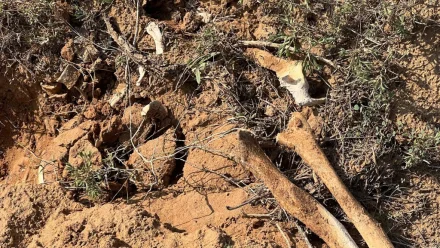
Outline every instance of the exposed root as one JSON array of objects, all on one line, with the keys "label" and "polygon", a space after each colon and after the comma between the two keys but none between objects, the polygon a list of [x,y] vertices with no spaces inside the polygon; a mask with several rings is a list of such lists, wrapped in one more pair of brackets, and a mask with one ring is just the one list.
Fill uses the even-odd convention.
[{"label": "exposed root", "polygon": [[119,35],[113,27],[108,17],[102,17],[106,24],[107,30],[107,31],[113,39],[128,57],[138,64],[146,64],[146,60],[144,56],[137,51],[135,47],[128,42],[120,35]]},{"label": "exposed root", "polygon": [[304,116],[299,113],[293,113],[287,129],[284,132],[277,135],[277,142],[296,151],[299,154],[306,164],[308,164],[321,179],[335,198],[364,239],[369,247],[394,247],[380,226],[366,211],[350,192],[339,177],[324,154],[315,140],[312,130]]},{"label": "exposed root", "polygon": [[251,172],[257,178],[263,181],[265,185],[271,192],[282,208],[309,227],[315,233],[319,236],[331,247],[358,247],[348,233],[344,226],[324,207],[310,195],[300,188],[295,185],[275,167],[259,146],[256,141],[249,132],[239,130],[237,134],[238,143],[237,150],[233,156],[234,160],[238,163],[242,165]]}]

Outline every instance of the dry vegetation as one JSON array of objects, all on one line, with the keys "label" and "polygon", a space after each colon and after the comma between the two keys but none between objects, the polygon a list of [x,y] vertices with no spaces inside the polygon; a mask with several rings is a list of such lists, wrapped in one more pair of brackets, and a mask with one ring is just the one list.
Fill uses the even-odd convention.
[{"label": "dry vegetation", "polygon": [[[190,192],[198,192],[206,201],[223,192],[245,191],[249,199],[237,206],[225,200],[230,209],[245,207],[249,214],[237,212],[232,218],[250,234],[263,225],[267,234],[274,229],[280,236],[273,242],[266,236],[251,237],[230,235],[227,222],[215,226],[216,244],[222,247],[277,246],[296,243],[298,247],[323,246],[323,241],[281,207],[270,190],[274,189],[248,173],[253,169],[238,167],[233,157],[236,148],[228,135],[241,128],[251,131],[266,155],[261,154],[294,184],[312,196],[344,225],[358,245],[367,246],[322,181],[297,153],[277,144],[276,136],[286,129],[293,112],[302,112],[306,117],[321,148],[350,192],[381,226],[396,247],[436,247],[440,245],[439,230],[440,122],[439,82],[440,7],[438,1],[372,1],[283,0],[277,1],[242,0],[238,1],[108,0],[0,0],[0,106],[3,111],[0,115],[0,183],[12,187],[20,182],[35,183],[43,170],[48,170],[44,183],[57,181],[74,200],[96,208],[108,202],[127,204],[139,201],[166,205],[171,204]],[[277,75],[259,65],[245,53],[248,40],[268,41],[279,45],[258,47],[285,59],[302,61],[312,98],[326,98],[325,103],[311,107],[299,106],[286,89],[281,88]],[[0,233],[0,245],[25,246],[44,242],[44,234],[37,235],[41,227],[31,226],[28,234]],[[170,210],[169,223],[158,224],[166,215],[147,214],[153,225],[169,241],[171,237],[164,234],[186,232],[172,226],[176,220]],[[157,23],[163,35],[165,54],[155,54],[156,44],[146,30],[150,22]],[[78,74],[71,86],[57,81],[69,65]],[[163,104],[164,110],[141,114],[143,107],[155,101]],[[175,247],[191,243],[185,238],[172,235]],[[197,236],[200,245],[209,245],[203,237]],[[150,205],[142,205],[143,211],[150,211]],[[24,170],[35,176],[23,177]],[[153,246],[160,247],[157,235]],[[145,71],[145,76],[140,78],[140,68]],[[189,199],[178,204],[189,204]]]}]

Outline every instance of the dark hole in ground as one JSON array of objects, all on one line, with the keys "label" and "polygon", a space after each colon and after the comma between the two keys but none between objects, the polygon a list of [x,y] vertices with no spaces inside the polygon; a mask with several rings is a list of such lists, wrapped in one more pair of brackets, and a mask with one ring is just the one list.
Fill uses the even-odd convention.
[{"label": "dark hole in ground", "polygon": [[226,5],[226,8],[237,7],[239,1],[234,0],[232,1],[228,1]]},{"label": "dark hole in ground", "polygon": [[309,25],[316,26],[317,22],[317,18],[315,14],[313,13],[308,13],[306,16],[306,20]]},{"label": "dark hole in ground", "polygon": [[102,95],[104,95],[109,89],[113,89],[116,81],[117,81],[117,78],[113,71],[96,71],[96,76],[100,79],[99,81],[96,85],[96,87],[101,89]]},{"label": "dark hole in ground", "polygon": [[171,20],[172,18],[173,9],[177,8],[176,7],[173,0],[149,0],[143,7],[145,14],[155,19],[160,20]]},{"label": "dark hole in ground", "polygon": [[158,138],[166,133],[166,132],[170,127],[170,125],[161,125],[161,123],[156,123],[158,124],[155,124],[150,132],[147,136],[147,140],[146,142],[150,140],[154,140],[154,139]]},{"label": "dark hole in ground", "polygon": [[311,97],[315,98],[319,98],[326,97],[328,90],[329,92],[329,87],[323,79],[323,77],[318,75],[311,75],[306,77],[310,87],[309,88],[309,93]]},{"label": "dark hole in ground", "polygon": [[176,131],[176,151],[178,151],[175,155],[175,168],[171,176],[170,183],[171,184],[176,184],[178,181],[183,175],[183,169],[188,156],[189,148],[187,148],[185,143],[186,139],[185,135],[182,132],[181,128],[179,127]]}]

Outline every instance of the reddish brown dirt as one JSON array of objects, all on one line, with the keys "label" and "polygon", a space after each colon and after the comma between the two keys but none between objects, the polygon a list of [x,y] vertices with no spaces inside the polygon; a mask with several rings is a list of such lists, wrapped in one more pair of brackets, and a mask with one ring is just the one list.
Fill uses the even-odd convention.
[{"label": "reddish brown dirt", "polygon": [[[82,59],[85,43],[64,36],[65,47],[56,48],[60,58],[88,69],[96,66],[97,75],[81,75],[75,87],[68,90],[58,84],[56,99],[53,92],[43,92],[40,82],[50,81],[48,85],[54,85],[65,64],[56,65],[60,70],[49,74],[45,80],[34,78],[20,65],[6,69],[0,63],[0,247],[287,247],[284,234],[293,247],[308,247],[296,226],[279,210],[279,216],[263,216],[276,208],[273,198],[234,210],[227,210],[226,206],[237,206],[252,197],[254,189],[265,188],[249,171],[231,160],[230,156],[236,149],[228,131],[238,127],[237,118],[252,124],[232,103],[242,104],[250,96],[231,97],[225,93],[232,88],[227,83],[252,88],[251,94],[269,95],[274,100],[263,111],[265,116],[276,118],[289,111],[291,101],[275,84],[266,89],[261,83],[269,75],[244,63],[228,62],[242,72],[234,76],[222,63],[219,70],[206,70],[204,82],[198,85],[192,77],[182,86],[185,75],[181,69],[186,67],[189,60],[197,58],[202,44],[209,43],[209,37],[197,37],[208,29],[221,30],[235,40],[266,40],[280,31],[276,14],[267,13],[268,7],[278,1],[239,1],[222,0],[214,1],[200,1],[198,8],[211,14],[214,21],[205,25],[192,7],[179,0],[150,0],[142,3],[150,2],[159,11],[144,13],[139,20],[140,30],[136,47],[150,58],[153,64],[164,71],[162,76],[149,71],[138,87],[133,85],[138,78],[136,65],[131,64],[130,93],[112,108],[108,102],[115,93],[127,87],[124,59],[122,55],[114,62],[102,52]],[[398,52],[410,54],[401,63],[405,83],[396,89],[392,118],[395,123],[402,122],[405,128],[419,130],[430,125],[440,125],[439,33],[438,27],[430,27],[423,35],[399,45]],[[396,199],[398,209],[387,213],[390,220],[379,220],[389,234],[404,237],[420,247],[432,247],[439,244],[440,206],[438,171],[422,170],[404,174],[401,178],[402,184],[409,189],[401,199]],[[68,163],[76,166],[83,162],[78,153],[85,150],[91,152],[95,169],[108,165],[106,159],[115,154],[113,161],[117,169],[133,169],[142,171],[131,179],[112,179],[109,199],[93,202],[80,191],[66,190],[66,181],[70,180],[65,169]],[[106,13],[118,31],[130,42],[135,37],[136,10],[124,0],[115,0]],[[155,56],[154,40],[143,31],[150,21],[157,22],[166,35],[166,50],[164,56]],[[165,119],[145,121],[140,114],[142,107],[154,100],[160,101],[169,111]],[[320,134],[322,120],[314,114],[314,108],[303,109],[315,134]],[[410,224],[395,231],[392,219],[401,215],[411,216]],[[274,144],[262,142],[268,155],[282,156]],[[84,36],[96,38],[107,34],[81,27]],[[316,235],[306,235],[316,247],[325,247]],[[151,165],[156,169],[157,185],[148,188],[152,181]],[[45,167],[44,184],[39,184],[39,167]],[[331,75],[325,75],[332,87],[340,82]],[[134,151],[130,139],[130,132],[137,135],[133,141],[139,152]],[[410,215],[414,209],[421,210],[417,216]],[[141,159],[139,153],[149,160],[162,157],[149,162]],[[116,46],[105,37],[103,42]],[[333,211],[340,221],[345,218]],[[257,218],[247,216],[252,214],[261,215]],[[313,178],[318,186],[320,179]],[[327,67],[324,74],[331,74]],[[306,189],[311,192],[320,190]]]},{"label": "reddish brown dirt", "polygon": [[21,186],[0,186],[0,207],[9,211],[1,211],[0,218],[0,246],[5,247],[88,247],[92,246],[99,247],[164,247],[224,247],[230,245],[241,247],[255,246],[274,247],[283,246],[285,241],[276,227],[269,222],[243,217],[242,211],[251,214],[266,213],[263,208],[246,207],[242,210],[227,211],[226,205],[236,205],[247,199],[246,193],[240,189],[236,189],[230,192],[205,194],[190,190],[176,197],[171,191],[163,196],[145,201],[140,195],[129,204],[122,202],[109,203],[92,207],[87,207],[71,199],[62,188],[56,185],[23,185]]}]

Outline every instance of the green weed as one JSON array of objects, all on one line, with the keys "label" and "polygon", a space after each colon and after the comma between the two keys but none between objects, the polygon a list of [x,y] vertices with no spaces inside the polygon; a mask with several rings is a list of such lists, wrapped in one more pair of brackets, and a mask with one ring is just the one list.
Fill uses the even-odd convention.
[{"label": "green weed", "polygon": [[419,165],[423,163],[430,164],[434,160],[438,160],[440,152],[440,130],[435,130],[430,132],[426,130],[421,131],[417,132],[412,131],[408,136],[409,141],[407,147],[404,158],[406,168],[410,168]]},{"label": "green weed", "polygon": [[201,75],[202,73],[205,69],[209,61],[219,54],[219,52],[211,52],[211,53],[203,55],[189,61],[188,60],[187,66],[193,73],[195,75],[197,83],[200,84],[201,82]]},{"label": "green weed", "polygon": [[67,167],[69,177],[73,180],[72,186],[79,189],[83,189],[85,191],[86,195],[96,200],[102,195],[102,190],[100,184],[103,179],[99,172],[93,168],[93,164],[91,160],[91,153],[82,151],[79,155],[82,158],[83,162],[80,166],[76,167],[69,164],[66,165]]}]

